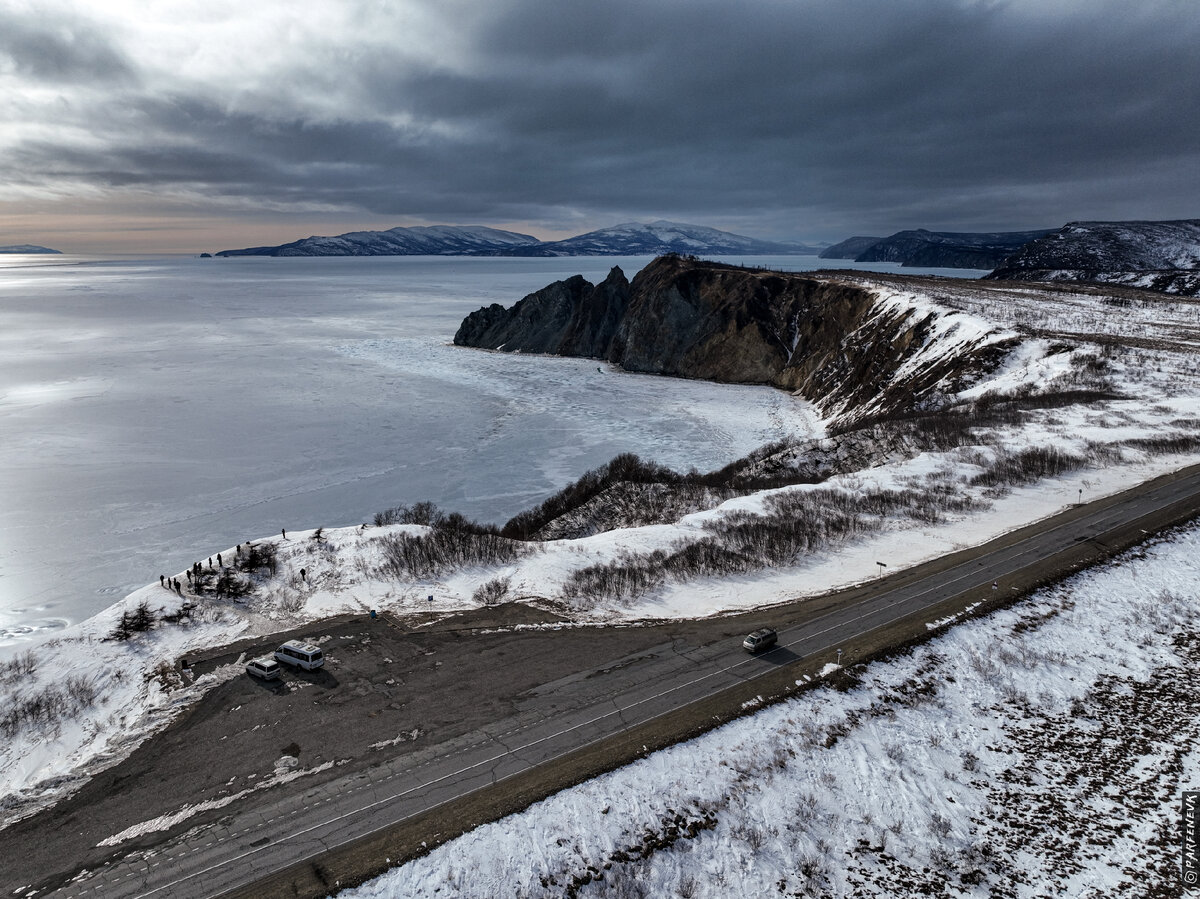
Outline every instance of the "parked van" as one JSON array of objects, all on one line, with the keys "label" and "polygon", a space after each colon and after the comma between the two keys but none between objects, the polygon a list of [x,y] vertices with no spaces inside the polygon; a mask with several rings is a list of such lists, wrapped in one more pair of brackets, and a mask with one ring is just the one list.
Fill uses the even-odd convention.
[{"label": "parked van", "polygon": [[281,663],[306,670],[313,670],[321,668],[324,664],[322,651],[317,646],[299,641],[288,641],[275,650],[274,657]]},{"label": "parked van", "polygon": [[746,637],[743,642],[743,648],[752,653],[756,653],[770,648],[776,644],[777,640],[777,634],[775,630],[771,628],[762,628],[753,632]]},{"label": "parked van", "polygon": [[249,675],[260,678],[264,680],[273,680],[278,679],[281,675],[281,670],[279,664],[270,656],[263,657],[254,659],[246,664],[246,670]]}]

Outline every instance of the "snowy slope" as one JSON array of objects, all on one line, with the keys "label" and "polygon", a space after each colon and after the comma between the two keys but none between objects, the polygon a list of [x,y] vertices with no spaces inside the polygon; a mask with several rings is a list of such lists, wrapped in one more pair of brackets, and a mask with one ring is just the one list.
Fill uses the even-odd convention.
[{"label": "snowy slope", "polygon": [[1200,778],[1199,723],[1193,698],[1200,684],[1199,529],[1192,529],[1036,595],[1020,606],[965,624],[893,661],[855,668],[847,680],[830,664],[826,673],[841,689],[824,686],[544,800],[521,813],[479,828],[358,888],[337,894],[345,899],[436,896],[834,896],[1081,896],[1172,895],[1177,888],[1176,816],[1183,788]]},{"label": "snowy slope", "polygon": [[[989,336],[1021,335],[990,374],[957,390],[953,402],[1047,396],[1016,417],[990,419],[947,445],[906,437],[848,454],[850,434],[787,442],[771,459],[799,469],[816,459],[857,460],[854,467],[834,464],[829,480],[726,495],[654,519],[581,537],[523,544],[504,562],[434,566],[413,576],[388,565],[389,545],[430,535],[422,525],[387,525],[306,531],[252,541],[276,553],[276,570],[249,574],[251,592],[236,600],[193,595],[183,571],[179,593],[154,583],[16,660],[0,661],[0,805],[8,822],[69,791],[91,772],[119,760],[222,678],[240,675],[236,666],[193,684],[178,675],[174,661],[198,648],[275,632],[339,612],[379,608],[400,615],[427,608],[428,594],[442,613],[486,603],[484,587],[504,583],[503,598],[543,605],[568,618],[592,622],[691,617],[759,607],[859,582],[875,575],[875,559],[887,558],[893,570],[972,544],[1200,459],[1200,370],[1193,304],[1179,300],[1113,310],[1102,295],[938,281],[923,292],[908,287],[889,289],[868,278],[888,315],[925,317],[935,307],[944,313],[912,358],[912,365],[935,365],[941,355]],[[612,594],[590,590],[579,574],[592,566],[648,564],[692,541],[713,539],[735,522],[771,516],[810,501],[818,507],[832,496],[863,503],[888,491],[908,498],[899,506],[861,512],[854,531],[786,558],[778,557],[741,571],[661,574],[640,591]],[[1028,448],[1052,453],[1062,464],[1054,473],[1006,483],[994,475]],[[120,617],[144,603],[159,619],[153,628],[126,641],[107,640]],[[197,548],[197,558],[229,567],[238,549]],[[1052,401],[1056,393],[1091,390],[1095,400],[1065,404]],[[191,618],[171,624],[160,619],[179,610],[185,597],[195,605]]]}]

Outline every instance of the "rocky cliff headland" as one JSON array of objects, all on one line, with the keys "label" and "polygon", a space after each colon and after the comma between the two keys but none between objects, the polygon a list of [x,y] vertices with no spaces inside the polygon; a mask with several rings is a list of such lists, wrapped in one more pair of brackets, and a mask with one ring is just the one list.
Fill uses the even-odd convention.
[{"label": "rocky cliff headland", "polygon": [[670,255],[655,259],[630,282],[617,266],[598,286],[578,276],[546,286],[507,309],[495,303],[466,317],[453,339],[456,345],[507,351],[591,357],[615,363],[625,370],[733,383],[767,384],[797,393],[815,403],[824,415],[846,421],[892,415],[927,405],[940,391],[951,390],[995,365],[1017,341],[1016,335],[929,303],[908,303],[854,281],[750,269]]}]

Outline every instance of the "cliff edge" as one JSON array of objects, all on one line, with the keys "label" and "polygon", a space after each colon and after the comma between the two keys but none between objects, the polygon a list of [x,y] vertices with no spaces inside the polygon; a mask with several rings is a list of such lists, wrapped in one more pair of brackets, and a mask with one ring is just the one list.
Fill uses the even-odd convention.
[{"label": "cliff edge", "polygon": [[736,383],[767,384],[794,392],[813,402],[826,417],[847,421],[894,415],[922,407],[940,393],[956,390],[994,366],[1019,339],[1016,334],[916,297],[898,295],[854,281],[757,270],[669,255],[654,260],[630,282],[617,267],[597,286],[578,276],[546,286],[507,309],[496,303],[468,315],[453,338],[456,345],[514,352],[545,353],[603,359],[630,371]]}]

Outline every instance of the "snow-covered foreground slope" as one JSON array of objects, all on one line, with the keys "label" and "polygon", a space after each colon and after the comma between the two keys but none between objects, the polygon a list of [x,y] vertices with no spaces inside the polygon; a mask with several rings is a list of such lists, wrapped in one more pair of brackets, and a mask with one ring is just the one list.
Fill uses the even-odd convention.
[{"label": "snow-covered foreground slope", "polygon": [[[885,307],[926,317],[934,308],[951,308],[911,357],[933,364],[962,341],[973,345],[981,334],[1022,334],[989,378],[958,386],[953,400],[980,405],[1008,397],[1026,402],[1017,415],[988,418],[944,445],[907,435],[852,444],[846,435],[790,443],[768,461],[827,472],[827,480],[725,494],[701,491],[681,512],[652,508],[640,498],[619,512],[630,523],[572,538],[524,542],[484,539],[482,548],[463,547],[457,536],[414,524],[312,530],[253,540],[256,552],[273,555],[275,563],[237,572],[250,546],[197,549],[202,576],[223,568],[249,592],[236,597],[194,592],[187,572],[172,573],[178,592],[154,582],[84,623],[0,666],[0,808],[7,823],[68,792],[92,772],[119,760],[224,677],[241,676],[237,665],[192,682],[175,663],[192,652],[241,638],[266,635],[340,612],[445,613],[503,599],[525,601],[582,623],[702,616],[800,598],[874,577],[878,560],[893,571],[1043,518],[1079,501],[1111,493],[1199,459],[1200,414],[1192,307],[1182,301],[1115,311],[1096,295],[1048,292],[1027,303],[1012,302],[1033,292],[959,288],[940,282],[922,292],[872,283]],[[672,557],[697,542],[737,538],[735,528],[824,506],[855,509],[848,527],[792,553],[739,554],[737,569],[688,571],[669,566]],[[110,639],[120,620],[143,606],[153,626],[124,640]],[[1087,343],[1087,334],[1104,335],[1104,345]],[[187,602],[191,615],[171,622]],[[1083,391],[1090,400],[1061,402]]]},{"label": "snow-covered foreground slope", "polygon": [[443,895],[492,896],[1011,896],[1170,895],[1178,877],[1176,839],[1181,792],[1200,778],[1200,637],[1200,528],[1191,528],[1040,593],[1018,606],[965,624],[895,660],[833,673],[827,685],[540,802],[518,815],[484,826],[355,890],[338,895],[358,899]]}]

